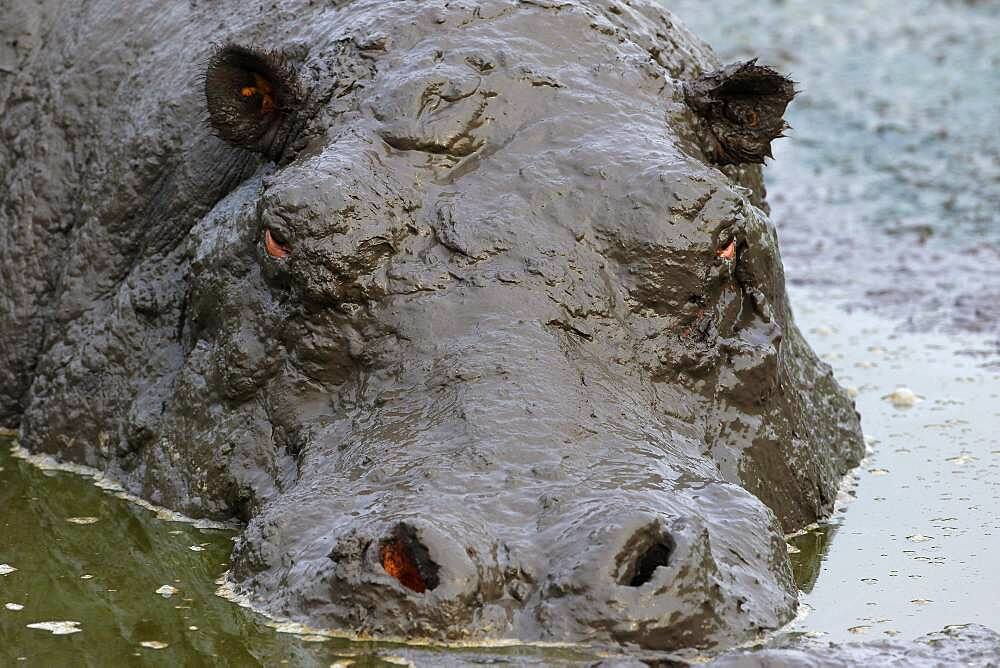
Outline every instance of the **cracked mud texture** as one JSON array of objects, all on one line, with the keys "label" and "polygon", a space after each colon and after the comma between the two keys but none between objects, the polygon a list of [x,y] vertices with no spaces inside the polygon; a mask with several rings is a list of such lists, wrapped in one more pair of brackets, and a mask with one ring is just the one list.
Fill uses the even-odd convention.
[{"label": "cracked mud texture", "polygon": [[[13,13],[4,38],[30,24],[52,26],[3,56],[1,147],[0,420],[18,426],[24,447],[105,470],[136,494],[191,515],[244,520],[231,578],[263,609],[280,616],[377,636],[623,642],[656,649],[730,646],[789,621],[797,605],[783,535],[829,512],[841,477],[864,451],[854,406],[794,327],[758,167],[711,166],[704,129],[685,102],[684,83],[721,65],[703,43],[651,2],[515,1],[391,3],[358,0],[331,4],[131,3],[127,15],[112,1],[77,7],[42,4]],[[232,42],[282,50],[308,96],[295,140],[273,163],[219,141],[208,127],[201,77],[216,45]],[[272,258],[274,238],[290,253]]]}]

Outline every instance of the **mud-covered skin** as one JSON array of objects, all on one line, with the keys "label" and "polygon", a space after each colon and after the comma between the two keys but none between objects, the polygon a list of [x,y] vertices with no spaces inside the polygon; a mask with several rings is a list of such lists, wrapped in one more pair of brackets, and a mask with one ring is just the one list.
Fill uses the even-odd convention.
[{"label": "mud-covered skin", "polygon": [[[802,339],[791,320],[773,228],[764,216],[759,168],[711,167],[683,83],[719,65],[707,48],[650,2],[356,2],[330,8],[294,1],[267,13],[241,3],[130,4],[127,17],[110,2],[55,11],[52,44],[27,59],[3,103],[2,319],[3,420],[17,423],[25,447],[105,469],[138,494],[193,515],[238,516],[249,523],[235,550],[233,579],[268,611],[321,625],[390,636],[632,642],[650,648],[727,646],[789,620],[797,603],[782,534],[829,512],[838,480],[863,451],[854,407]],[[262,44],[284,51],[308,97],[308,123],[276,165],[226,146],[210,135],[198,80],[214,43]],[[399,533],[415,536],[435,564],[438,586],[419,594],[389,576],[380,562],[380,544]],[[638,562],[658,545],[668,547],[668,564],[637,580]],[[264,229],[279,231],[291,254],[276,260],[263,249]],[[735,259],[718,257],[735,240]]]}]

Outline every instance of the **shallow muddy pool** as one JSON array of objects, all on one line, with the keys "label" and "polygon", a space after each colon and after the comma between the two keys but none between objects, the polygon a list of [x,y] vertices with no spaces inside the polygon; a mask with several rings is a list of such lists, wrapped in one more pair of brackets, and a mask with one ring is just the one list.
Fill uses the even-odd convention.
[{"label": "shallow muddy pool", "polygon": [[909,639],[953,624],[976,623],[1000,629],[1000,607],[995,596],[1000,590],[1000,572],[996,568],[996,549],[1000,540],[1000,384],[1000,371],[971,353],[986,343],[980,336],[898,332],[894,322],[865,312],[846,313],[828,302],[835,295],[793,290],[797,319],[817,352],[834,367],[837,376],[856,396],[870,453],[852,477],[853,486],[830,521],[789,541],[801,590],[804,617],[790,628],[824,640],[846,641],[896,635]]},{"label": "shallow muddy pool", "polygon": [[835,3],[806,0],[760,0],[749,5],[723,1],[663,0],[663,4],[715,49],[723,63],[756,57],[793,77],[799,92],[785,115],[793,130],[773,144],[775,159],[765,167],[765,177],[789,283],[833,291],[848,305],[877,311],[916,329],[953,328],[984,333],[994,354],[1000,351],[1000,133],[996,132],[1000,74],[1000,2],[965,0],[847,0]]},{"label": "shallow muddy pool", "polygon": [[1000,4],[968,1],[902,0],[891,6],[870,0],[818,4],[809,0],[763,0],[744,12],[731,3],[671,0],[662,3],[715,48],[723,62],[755,57],[792,75],[800,92],[786,115],[794,130],[775,144],[775,160],[766,166],[765,175],[797,321],[815,350],[832,365],[841,383],[854,389],[870,454],[856,474],[855,496],[828,522],[790,541],[805,614],[791,629],[824,640],[847,641],[892,636],[911,638],[949,625],[976,622],[1000,629],[1000,581],[994,557],[1000,538],[1000,273],[1000,138],[995,131],[996,101],[1000,95]]},{"label": "shallow muddy pool", "polygon": [[[1000,630],[1000,574],[995,567],[1000,523],[1000,359],[998,352],[1000,143],[995,132],[1000,11],[994,3],[905,1],[887,15],[884,2],[818,3],[796,0],[758,2],[751,13],[729,3],[682,0],[664,3],[714,45],[726,61],[755,54],[791,73],[804,91],[789,111],[795,133],[775,145],[777,161],[767,168],[770,201],[779,230],[796,319],[812,345],[833,366],[841,382],[855,392],[870,450],[831,520],[789,539],[791,558],[802,594],[803,614],[781,634],[837,641],[914,637],[950,625],[977,622]],[[78,474],[39,467],[11,454],[10,440],[0,440],[0,665],[395,665],[463,665],[475,662],[562,665],[591,663],[606,655],[599,650],[527,647],[446,649],[352,642],[273,622],[215,594],[232,545],[232,530],[196,525],[134,503]]]}]

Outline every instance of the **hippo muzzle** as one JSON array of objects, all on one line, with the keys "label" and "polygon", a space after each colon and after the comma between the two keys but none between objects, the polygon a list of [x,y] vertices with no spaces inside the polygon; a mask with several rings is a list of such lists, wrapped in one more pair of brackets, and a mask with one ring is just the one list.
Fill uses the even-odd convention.
[{"label": "hippo muzzle", "polygon": [[656,410],[654,389],[608,364],[598,345],[560,324],[560,306],[515,283],[394,298],[384,314],[395,324],[374,359],[397,360],[352,389],[349,405],[339,400],[322,419],[310,407],[330,398],[322,389],[303,403],[301,390],[275,388],[272,397],[295,397],[272,414],[285,416],[288,431],[303,426],[297,483],[254,516],[237,550],[235,573],[251,591],[274,591],[274,606],[285,616],[324,620],[371,635],[586,640],[614,638],[662,647],[680,647],[731,634],[734,619],[741,634],[775,626],[796,604],[781,532],[771,511],[744,489],[723,479],[691,429]]},{"label": "hippo muzzle", "polygon": [[[218,141],[201,122],[204,100],[196,86],[177,106],[136,103],[130,113],[159,129],[184,118],[193,136],[137,177],[150,186],[118,193],[174,233],[131,232],[135,211],[110,202],[86,221],[79,252],[103,234],[136,235],[132,243],[92,269],[115,279],[91,291],[87,273],[69,271],[60,322],[40,358],[21,432],[25,445],[106,469],[144,497],[194,515],[236,516],[248,523],[235,548],[231,579],[271,614],[365,635],[442,640],[613,641],[658,648],[729,646],[781,625],[793,616],[797,600],[782,536],[830,512],[838,481],[863,451],[854,406],[801,338],[788,306],[774,228],[766,217],[759,167],[715,165],[719,143],[686,96],[690,80],[719,67],[710,51],[654,4],[600,0],[388,3],[360,0],[327,8],[294,1],[277,14],[241,14],[234,2],[164,17],[189,29],[174,34],[214,68],[203,80]],[[151,50],[146,67],[179,91],[187,76],[166,66],[174,49]],[[180,183],[196,191],[164,209],[162,196]],[[271,54],[231,45],[207,51],[210,43],[267,43]],[[154,93],[125,86],[111,104]],[[209,15],[231,18],[220,35]],[[99,380],[87,375],[96,365],[109,369]]]}]

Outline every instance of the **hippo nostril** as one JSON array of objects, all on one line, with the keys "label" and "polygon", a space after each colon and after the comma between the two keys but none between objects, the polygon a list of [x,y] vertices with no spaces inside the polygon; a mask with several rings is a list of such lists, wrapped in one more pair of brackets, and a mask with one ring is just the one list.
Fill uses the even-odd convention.
[{"label": "hippo nostril", "polygon": [[652,577],[654,572],[658,567],[669,565],[669,560],[673,548],[664,541],[656,543],[648,548],[636,561],[633,568],[634,572],[628,583],[628,586],[637,587],[647,583]]},{"label": "hippo nostril", "polygon": [[407,588],[419,593],[435,589],[439,585],[438,566],[430,557],[428,549],[420,542],[413,527],[405,524],[397,524],[391,535],[382,541],[379,547],[379,557],[384,570]]},{"label": "hippo nostril", "polygon": [[644,531],[634,537],[623,553],[625,558],[620,560],[626,567],[620,570],[619,584],[632,587],[638,587],[650,582],[657,568],[669,566],[671,557],[675,548],[675,542],[669,534],[664,533],[650,534]]}]

